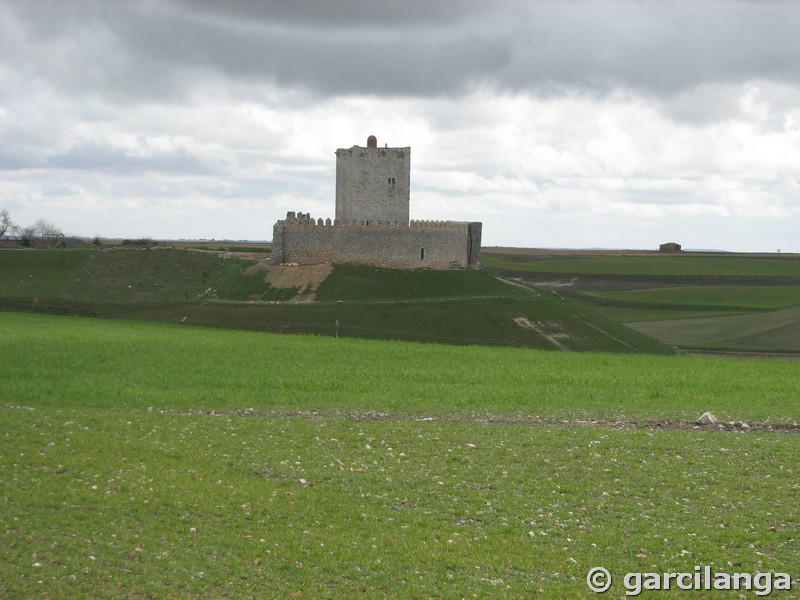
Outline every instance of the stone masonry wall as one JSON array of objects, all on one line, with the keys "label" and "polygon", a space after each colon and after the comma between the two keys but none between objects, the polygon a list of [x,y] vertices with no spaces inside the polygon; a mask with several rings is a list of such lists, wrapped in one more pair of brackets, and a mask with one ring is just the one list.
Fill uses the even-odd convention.
[{"label": "stone masonry wall", "polygon": [[409,222],[410,176],[410,147],[392,148],[375,148],[354,146],[348,149],[337,149],[336,154],[336,219],[342,222],[360,221]]},{"label": "stone masonry wall", "polygon": [[289,213],[286,220],[277,221],[273,231],[272,264],[292,263],[309,264],[325,262],[375,265],[398,268],[480,268],[481,223],[446,221],[413,221],[409,223],[335,222],[311,219],[308,215]]}]

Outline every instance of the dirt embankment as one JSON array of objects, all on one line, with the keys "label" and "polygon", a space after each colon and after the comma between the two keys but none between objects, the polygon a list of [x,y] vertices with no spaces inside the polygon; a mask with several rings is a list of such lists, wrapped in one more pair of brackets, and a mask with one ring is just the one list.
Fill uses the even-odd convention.
[{"label": "dirt embankment", "polygon": [[313,302],[318,286],[332,273],[332,265],[326,263],[314,265],[300,265],[296,266],[284,265],[270,265],[264,260],[247,269],[246,274],[251,275],[261,272],[265,273],[265,280],[271,287],[281,289],[297,288],[297,294],[290,302]]}]

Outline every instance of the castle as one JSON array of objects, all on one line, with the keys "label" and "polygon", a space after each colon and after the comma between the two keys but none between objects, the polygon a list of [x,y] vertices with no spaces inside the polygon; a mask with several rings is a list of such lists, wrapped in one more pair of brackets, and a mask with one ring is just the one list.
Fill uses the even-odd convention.
[{"label": "castle", "polygon": [[309,214],[288,212],[285,220],[277,221],[273,229],[271,264],[314,264],[323,262],[361,264],[398,268],[480,268],[480,253],[482,224],[478,222],[434,221],[409,220],[410,178],[410,147],[378,148],[376,136],[369,136],[366,147],[355,146],[336,150],[336,202],[335,219],[313,219]]}]

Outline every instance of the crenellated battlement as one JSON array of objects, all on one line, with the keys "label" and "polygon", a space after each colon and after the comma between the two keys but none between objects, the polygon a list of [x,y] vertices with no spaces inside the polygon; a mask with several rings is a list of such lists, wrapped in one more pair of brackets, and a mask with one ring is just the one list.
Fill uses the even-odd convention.
[{"label": "crenellated battlement", "polygon": [[326,228],[369,228],[373,230],[384,229],[388,230],[409,229],[443,230],[447,229],[462,228],[466,222],[441,220],[412,220],[408,222],[373,220],[344,220],[325,218],[314,218],[308,213],[289,211],[285,219],[277,222],[287,228],[303,229]]}]

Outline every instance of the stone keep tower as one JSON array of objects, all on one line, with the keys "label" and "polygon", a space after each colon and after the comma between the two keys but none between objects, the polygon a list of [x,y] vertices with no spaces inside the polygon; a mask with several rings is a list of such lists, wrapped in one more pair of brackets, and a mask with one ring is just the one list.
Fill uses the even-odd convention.
[{"label": "stone keep tower", "polygon": [[388,148],[377,148],[377,137],[370,135],[366,147],[354,146],[348,149],[337,149],[336,154],[336,205],[335,218],[340,222],[364,221],[369,222],[398,222],[402,224],[409,224],[410,174],[410,147]]},{"label": "stone keep tower", "polygon": [[273,228],[270,264],[317,264],[322,262],[371,265],[392,268],[427,268],[438,269],[461,268],[481,268],[480,261],[482,226],[480,222],[409,220],[410,180],[410,147],[378,148],[376,137],[369,136],[366,147],[355,146],[336,150],[336,219],[314,219],[307,213],[288,212],[285,220],[278,220]]}]

